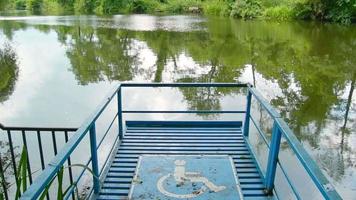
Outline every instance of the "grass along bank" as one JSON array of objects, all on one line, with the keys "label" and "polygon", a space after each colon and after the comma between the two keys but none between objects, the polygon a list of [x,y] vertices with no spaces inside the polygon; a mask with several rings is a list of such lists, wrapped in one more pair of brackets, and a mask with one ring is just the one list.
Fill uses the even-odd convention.
[{"label": "grass along bank", "polygon": [[58,14],[68,12],[80,14],[118,14],[139,13],[158,14],[156,13],[171,14],[196,13],[207,15],[222,16],[227,16],[246,19],[258,18],[283,20],[298,19],[339,22],[345,24],[355,22],[356,16],[356,0],[119,0],[27,0],[1,0],[0,6],[0,10],[17,9],[25,9],[35,13],[50,14]]}]

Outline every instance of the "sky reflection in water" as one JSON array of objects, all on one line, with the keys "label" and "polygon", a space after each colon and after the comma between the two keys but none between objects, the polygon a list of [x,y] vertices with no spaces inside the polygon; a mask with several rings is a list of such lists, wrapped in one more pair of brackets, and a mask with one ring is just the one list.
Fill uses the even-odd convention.
[{"label": "sky reflection in water", "polygon": [[[163,16],[135,15],[99,18],[94,16],[34,17],[0,17],[0,46],[9,43],[17,55],[19,73],[16,81],[10,81],[4,77],[7,72],[0,73],[0,92],[3,96],[0,106],[0,121],[7,125],[50,126],[78,126],[93,110],[107,92],[120,81],[149,82],[232,82],[236,80],[251,83],[279,110],[303,144],[333,181],[340,193],[347,199],[356,197],[356,111],[356,98],[354,92],[356,76],[356,26],[346,27],[334,25],[298,22],[288,22],[282,23],[254,21],[241,21],[226,19],[208,19],[195,16]],[[203,90],[165,90],[160,97],[146,92],[147,100],[132,94],[127,101],[142,105],[149,102],[155,102],[156,109],[236,109],[240,104],[234,104],[233,97],[240,93],[229,90]],[[204,116],[213,120],[219,116]],[[155,120],[168,116],[154,116]]]}]

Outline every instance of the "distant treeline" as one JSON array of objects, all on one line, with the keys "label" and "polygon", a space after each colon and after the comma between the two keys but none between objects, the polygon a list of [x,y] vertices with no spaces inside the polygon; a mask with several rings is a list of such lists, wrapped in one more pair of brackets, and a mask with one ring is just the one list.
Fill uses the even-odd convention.
[{"label": "distant treeline", "polygon": [[25,9],[34,12],[41,12],[45,14],[54,14],[66,12],[73,12],[81,14],[91,13],[102,14],[133,13],[166,13],[170,14],[185,13],[197,13],[209,15],[228,16],[237,17],[246,19],[257,18],[268,18],[281,20],[298,19],[329,21],[344,23],[346,24],[355,22],[356,16],[356,0],[0,0],[0,9]]}]

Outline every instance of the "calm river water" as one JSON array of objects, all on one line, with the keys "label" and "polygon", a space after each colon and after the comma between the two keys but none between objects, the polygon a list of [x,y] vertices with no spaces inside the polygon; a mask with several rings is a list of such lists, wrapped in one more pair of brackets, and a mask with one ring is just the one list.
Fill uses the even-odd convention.
[{"label": "calm river water", "polygon": [[[190,16],[181,16],[120,15],[108,17],[86,16],[74,16],[0,17],[0,49],[5,46],[15,52],[18,59],[17,68],[0,69],[0,122],[6,125],[31,126],[57,126],[76,127],[80,125],[113,86],[122,81],[147,82],[250,82],[278,109],[305,147],[345,199],[356,199],[356,95],[354,90],[356,78],[356,26],[344,26],[306,22],[282,22],[248,21]],[[157,108],[221,109],[230,108],[233,101],[225,97],[233,94],[229,91],[222,90],[207,94],[203,92],[191,91],[180,91],[175,96],[166,95],[159,98],[147,93],[147,98],[154,99],[150,102],[144,98],[131,98],[139,105],[155,102]],[[215,115],[204,117],[212,119],[220,117]]]}]

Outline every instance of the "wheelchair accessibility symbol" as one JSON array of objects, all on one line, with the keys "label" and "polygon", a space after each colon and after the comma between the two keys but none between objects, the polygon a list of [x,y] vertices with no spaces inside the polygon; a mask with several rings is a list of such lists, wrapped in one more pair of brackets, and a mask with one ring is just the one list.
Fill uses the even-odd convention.
[{"label": "wheelchair accessibility symbol", "polygon": [[[203,176],[198,172],[192,172],[186,171],[186,161],[184,160],[175,160],[174,164],[175,164],[174,172],[169,174],[165,175],[158,179],[157,184],[157,189],[163,194],[169,197],[185,199],[192,198],[194,198],[206,192],[214,192],[216,193],[224,190],[227,188],[224,186],[220,186],[216,185],[207,178]],[[163,183],[169,180],[169,178],[174,178],[175,183],[178,187],[182,186],[186,184],[190,184],[195,185],[193,184],[199,183],[203,185],[198,190],[194,190],[192,193],[184,194],[177,194],[166,190]]]},{"label": "wheelchair accessibility symbol", "polygon": [[243,199],[235,169],[234,161],[231,156],[225,155],[142,155],[139,158],[128,196],[128,200],[208,200],[238,200]]}]

